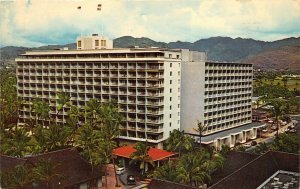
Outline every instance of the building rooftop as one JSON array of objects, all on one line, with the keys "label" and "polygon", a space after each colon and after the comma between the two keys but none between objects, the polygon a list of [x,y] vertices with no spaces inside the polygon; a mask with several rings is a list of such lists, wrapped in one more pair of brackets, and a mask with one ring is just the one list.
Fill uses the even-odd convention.
[{"label": "building rooftop", "polygon": [[[31,166],[36,165],[39,161],[44,160],[50,160],[54,167],[56,166],[56,170],[58,174],[62,175],[65,179],[59,180],[56,178],[52,179],[51,182],[55,188],[62,187],[68,187],[82,183],[83,183],[94,178],[99,178],[102,170],[98,167],[94,167],[94,171],[92,171],[91,165],[84,159],[80,156],[76,149],[70,149],[65,149],[37,155],[32,156],[23,158],[18,158],[2,155],[0,155],[1,169],[2,172],[10,171],[17,165],[24,165]],[[35,186],[31,185],[27,185],[26,189],[37,188],[46,188],[45,183],[35,183]]]},{"label": "building rooftop", "polygon": [[[152,159],[154,161],[156,161],[164,159],[172,156],[176,154],[175,153],[166,151],[164,150],[150,147],[150,151],[149,149],[148,154]],[[125,146],[117,148],[113,150],[113,154],[117,156],[128,158],[130,158],[130,155],[137,150],[134,147],[134,145],[127,145],[129,146]]]},{"label": "building rooftop", "polygon": [[[233,128],[226,130],[221,130],[220,132],[209,135],[202,137],[202,143],[210,143],[214,141],[215,140],[229,137],[231,135],[237,134],[242,132],[245,131],[250,130],[254,128],[258,128],[263,127],[266,125],[263,123],[255,123],[257,122],[248,124],[238,127]],[[197,136],[196,134],[195,136]]]},{"label": "building rooftop", "polygon": [[257,188],[263,184],[266,181],[274,174],[280,170],[281,171],[289,172],[300,173],[300,163],[299,161],[300,155],[296,154],[292,154],[281,152],[276,152],[270,151],[262,155],[247,163],[232,173],[211,186],[210,189],[230,189],[234,188],[253,189]]}]

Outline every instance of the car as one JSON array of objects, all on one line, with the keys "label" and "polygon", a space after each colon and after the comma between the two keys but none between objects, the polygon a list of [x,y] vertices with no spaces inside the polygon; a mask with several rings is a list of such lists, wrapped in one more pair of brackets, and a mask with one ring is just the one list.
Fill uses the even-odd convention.
[{"label": "car", "polygon": [[252,141],[251,144],[251,146],[253,146],[257,145],[257,142],[256,141]]},{"label": "car", "polygon": [[263,129],[262,132],[268,132],[268,130],[267,129]]},{"label": "car", "polygon": [[128,175],[127,178],[127,185],[135,185],[136,184],[136,180],[134,175]]},{"label": "car", "polygon": [[296,133],[298,131],[296,129],[292,129],[288,131],[291,133]]},{"label": "car", "polygon": [[116,169],[116,174],[119,175],[123,174],[125,172],[125,168],[124,167],[120,167]]},{"label": "car", "polygon": [[245,147],[251,147],[251,144],[250,143],[246,143],[242,145]]}]

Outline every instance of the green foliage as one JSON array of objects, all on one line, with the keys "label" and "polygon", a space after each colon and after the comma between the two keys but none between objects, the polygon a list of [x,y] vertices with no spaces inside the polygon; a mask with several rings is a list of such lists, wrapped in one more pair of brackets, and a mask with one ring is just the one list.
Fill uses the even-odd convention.
[{"label": "green foliage", "polygon": [[278,136],[277,141],[276,139],[272,145],[271,144],[271,149],[275,151],[279,151],[291,153],[295,153],[300,154],[300,140],[298,135],[296,134],[291,133],[289,134],[283,133]]},{"label": "green foliage", "polygon": [[294,92],[292,91],[287,90],[285,87],[276,85],[264,84],[260,86],[254,88],[253,93],[254,96],[263,96],[267,99],[280,98],[278,97],[289,98],[295,96]]},{"label": "green foliage", "polygon": [[31,139],[28,132],[23,128],[17,128],[9,132],[4,132],[1,139],[1,153],[12,156],[23,157],[31,152],[31,149],[29,143],[30,139]]},{"label": "green foliage", "polygon": [[13,170],[6,172],[1,172],[1,187],[6,188],[23,188],[27,185],[33,181],[33,177],[31,169],[29,167],[22,165],[17,165]]},{"label": "green foliage", "polygon": [[130,157],[132,160],[131,159],[130,164],[139,162],[140,164],[140,168],[142,171],[142,175],[147,171],[146,168],[146,164],[151,164],[153,166],[155,165],[152,159],[148,154],[148,152],[150,149],[150,147],[147,142],[139,142],[133,147],[137,150],[136,151],[132,153]]},{"label": "green foliage", "polygon": [[177,182],[194,186],[198,187],[200,185],[209,182],[211,178],[210,174],[218,168],[224,167],[223,166],[225,159],[220,153],[214,153],[212,154],[207,150],[203,148],[201,150],[193,151],[185,154],[181,156],[178,160],[165,163],[164,165],[155,169],[152,175],[156,178]]},{"label": "green foliage", "polygon": [[159,179],[166,180],[170,181],[175,182],[177,181],[177,177],[178,173],[175,171],[177,164],[177,162],[173,161],[169,161],[162,166],[156,168],[153,172],[152,176]]},{"label": "green foliage", "polygon": [[174,129],[171,133],[169,138],[164,142],[164,148],[169,151],[177,152],[180,155],[185,152],[191,151],[193,149],[194,145],[194,139],[191,138],[191,137],[184,135],[184,132],[182,131],[176,130]]},{"label": "green foliage", "polygon": [[18,116],[18,109],[20,105],[20,103],[17,96],[16,84],[17,82],[15,74],[13,73],[8,72],[0,71],[0,127],[1,131],[5,129],[12,129],[13,126],[17,124]]},{"label": "green foliage", "polygon": [[259,143],[256,147],[254,151],[254,153],[261,154],[263,154],[268,151],[270,147],[267,145],[269,144],[267,144],[263,142],[264,143]]}]

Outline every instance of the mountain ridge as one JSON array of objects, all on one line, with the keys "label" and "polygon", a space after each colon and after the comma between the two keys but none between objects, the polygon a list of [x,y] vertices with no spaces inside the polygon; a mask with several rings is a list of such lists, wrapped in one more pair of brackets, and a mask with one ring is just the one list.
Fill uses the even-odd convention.
[{"label": "mountain ridge", "polygon": [[[239,37],[235,38],[227,37],[222,37],[218,36],[205,39],[200,39],[193,42],[186,42],[178,40],[175,42],[170,42],[168,43],[156,41],[149,38],[145,37],[136,38],[131,36],[124,36],[114,39],[114,48],[123,48],[130,47],[132,48],[136,46],[143,47],[155,47],[177,49],[188,49],[198,51],[202,51],[207,52],[209,60],[213,61],[228,62],[248,62],[253,60],[259,69],[261,62],[255,59],[250,59],[263,52],[277,49],[281,48],[285,46],[300,46],[300,37],[291,37],[274,41],[266,41],[268,42],[253,39],[251,38],[243,38]],[[32,48],[26,47],[19,47],[9,46],[0,48],[0,65],[7,63],[13,63],[18,54],[21,54],[29,50],[42,50],[59,49],[64,47],[68,47],[70,49],[76,49],[76,43],[69,43],[71,44],[59,45],[50,45]],[[269,63],[264,63],[263,69],[268,69],[266,65]],[[297,56],[292,60],[298,62],[298,56]],[[271,69],[277,70],[279,68],[277,67],[272,68],[272,66],[268,68]],[[269,55],[273,53],[268,53],[264,55]],[[286,53],[280,53],[283,55],[287,55]],[[269,64],[271,65],[279,65],[277,63],[275,64]],[[282,57],[279,59],[284,60]],[[290,54],[287,56],[292,56]],[[272,59],[273,61],[277,60]]]}]

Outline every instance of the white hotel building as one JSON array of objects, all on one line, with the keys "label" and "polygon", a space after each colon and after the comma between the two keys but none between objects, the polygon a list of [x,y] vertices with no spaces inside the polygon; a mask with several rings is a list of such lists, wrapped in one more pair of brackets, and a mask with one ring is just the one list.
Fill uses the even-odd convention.
[{"label": "white hotel building", "polygon": [[[134,141],[147,141],[156,144],[160,144],[169,137],[169,133],[174,129],[180,129],[191,134],[195,133],[192,128],[196,127],[197,120],[208,126],[206,136],[226,129],[235,128],[251,122],[252,72],[252,65],[248,64],[226,63],[215,63],[206,61],[206,54],[182,49],[176,50],[153,48],[135,48],[113,49],[111,41],[106,38],[94,35],[90,37],[82,37],[77,40],[77,50],[31,51],[21,55],[16,59],[17,64],[18,96],[26,102],[20,113],[19,124],[24,124],[32,117],[30,101],[37,97],[41,98],[49,103],[52,108],[53,117],[57,113],[55,99],[58,92],[65,92],[70,94],[73,105],[83,107],[89,99],[95,98],[102,102],[114,101],[118,103],[119,110],[124,116],[124,121],[120,127],[121,139]],[[67,108],[55,119],[59,122],[66,122]],[[209,140],[207,144],[217,145],[222,143]],[[251,135],[257,137],[251,126]]]}]

